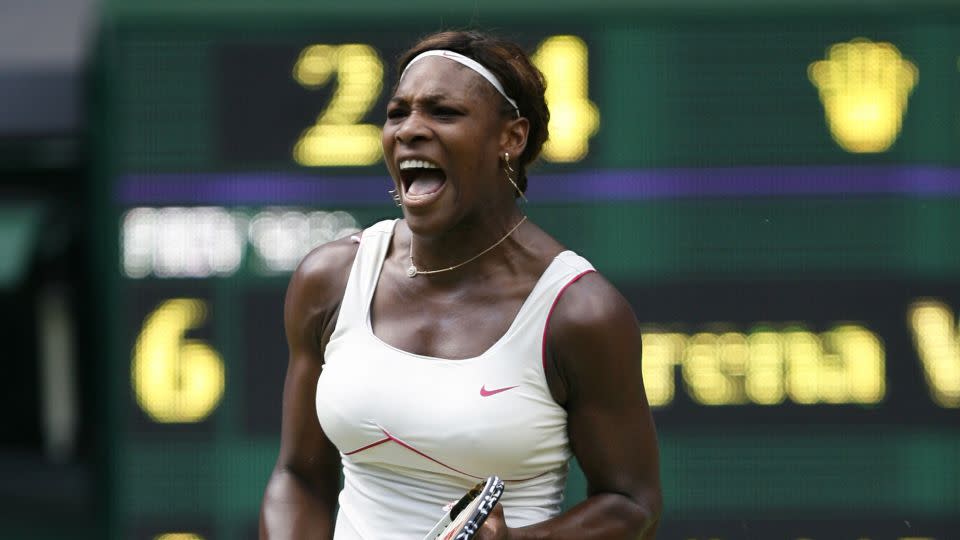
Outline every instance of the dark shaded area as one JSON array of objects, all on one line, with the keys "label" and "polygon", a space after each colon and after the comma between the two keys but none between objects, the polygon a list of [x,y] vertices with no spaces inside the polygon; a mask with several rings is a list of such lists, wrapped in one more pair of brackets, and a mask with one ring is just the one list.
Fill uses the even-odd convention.
[{"label": "dark shaded area", "polygon": [[246,291],[243,297],[243,328],[248,330],[244,332],[243,360],[245,372],[242,395],[243,426],[247,434],[253,436],[267,436],[279,438],[283,388],[288,356],[283,323],[283,292],[274,287]]},{"label": "dark shaded area", "polygon": [[897,540],[909,538],[953,538],[960,525],[960,521],[892,519],[878,520],[873,516],[848,516],[798,523],[795,519],[773,520],[714,520],[664,521],[658,530],[657,539],[701,539],[776,540],[799,539],[836,540],[846,539]]},{"label": "dark shaded area", "polygon": [[[0,138],[0,173],[3,177],[0,194],[8,225],[20,223],[21,228],[12,227],[5,231],[26,230],[33,232],[23,250],[8,250],[2,256],[17,257],[23,271],[12,273],[0,288],[0,320],[4,349],[4,377],[0,379],[0,468],[0,520],[11,537],[50,538],[64,537],[85,538],[97,536],[101,526],[104,485],[97,483],[100,432],[96,420],[99,413],[98,372],[94,318],[98,305],[91,285],[91,241],[85,201],[88,170],[78,154],[74,138],[66,136]],[[60,315],[65,321],[67,361],[72,364],[68,393],[72,393],[74,425],[71,442],[54,450],[49,429],[45,427],[44,403],[56,402],[66,388],[44,383],[44,348],[56,339],[51,336],[51,319]],[[24,224],[24,215],[32,216],[31,225]],[[50,299],[55,303],[56,313],[50,313]],[[17,531],[30,531],[30,536],[18,536]]]}]

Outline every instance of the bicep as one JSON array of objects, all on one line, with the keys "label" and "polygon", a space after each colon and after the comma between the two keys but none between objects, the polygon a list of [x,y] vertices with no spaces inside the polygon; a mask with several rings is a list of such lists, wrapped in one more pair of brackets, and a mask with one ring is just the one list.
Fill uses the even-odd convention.
[{"label": "bicep", "polygon": [[643,387],[640,332],[632,311],[626,301],[604,281],[590,279],[585,287],[558,306],[559,319],[555,325],[553,357],[565,383],[566,404],[570,444],[588,482],[588,495],[603,493],[616,493],[624,495],[643,505],[658,508],[660,495],[658,450],[654,425]]},{"label": "bicep", "polygon": [[308,481],[313,489],[335,489],[338,481],[339,454],[322,430],[316,412],[316,390],[323,363],[323,341],[320,335],[327,322],[323,311],[313,308],[309,303],[310,291],[295,280],[288,291],[284,316],[289,352],[289,359],[284,383],[281,428],[281,444],[277,468],[287,470]]},{"label": "bicep", "polygon": [[328,329],[332,329],[350,262],[357,248],[347,241],[338,241],[318,248],[305,258],[291,278],[284,305],[284,323],[289,351],[283,394],[280,449],[278,459],[266,488],[261,509],[261,538],[331,538],[333,533],[334,512],[339,484],[339,452],[322,431],[315,408],[317,384],[323,366],[323,355]]},{"label": "bicep", "polygon": [[657,443],[652,419],[643,394],[641,379],[627,369],[609,369],[587,381],[581,378],[571,383],[576,389],[570,393],[577,395],[568,401],[568,431],[572,449],[587,479],[589,493],[614,492],[636,497],[648,491],[659,489],[659,469]]},{"label": "bicep", "polygon": [[309,481],[312,487],[319,488],[331,485],[336,486],[338,475],[339,455],[336,449],[323,432],[318,420],[315,407],[316,382],[319,375],[319,369],[312,358],[302,358],[292,352],[284,385],[282,414],[281,441],[278,468],[286,469]]}]

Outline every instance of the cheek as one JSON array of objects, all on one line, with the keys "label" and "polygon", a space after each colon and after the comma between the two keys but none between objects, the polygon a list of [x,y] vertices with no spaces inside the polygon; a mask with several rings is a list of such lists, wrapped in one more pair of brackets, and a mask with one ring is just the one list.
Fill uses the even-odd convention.
[{"label": "cheek", "polygon": [[382,156],[387,169],[391,176],[396,177],[396,171],[394,171],[392,161],[390,158],[393,152],[395,143],[394,131],[385,127],[382,131],[381,136],[381,144]]},{"label": "cheek", "polygon": [[385,126],[384,126],[381,132],[381,147],[385,154],[387,154],[389,149],[392,149],[393,145],[395,141],[395,129]]},{"label": "cheek", "polygon": [[474,156],[473,160],[474,162],[473,166],[477,172],[485,177],[496,174],[499,161],[497,153],[499,147],[497,142],[487,137],[478,137],[471,145]]}]

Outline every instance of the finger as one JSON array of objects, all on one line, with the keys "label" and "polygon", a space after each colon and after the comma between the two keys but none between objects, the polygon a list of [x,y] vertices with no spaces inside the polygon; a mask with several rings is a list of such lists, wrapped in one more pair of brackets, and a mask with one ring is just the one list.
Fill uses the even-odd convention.
[{"label": "finger", "polygon": [[498,502],[494,507],[482,526],[478,532],[477,540],[503,540],[507,538],[507,527],[505,522],[505,518],[502,505]]}]

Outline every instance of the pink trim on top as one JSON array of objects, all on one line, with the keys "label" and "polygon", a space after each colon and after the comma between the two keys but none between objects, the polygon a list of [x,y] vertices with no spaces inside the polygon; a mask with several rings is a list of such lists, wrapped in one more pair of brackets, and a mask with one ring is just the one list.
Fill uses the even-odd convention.
[{"label": "pink trim on top", "polygon": [[[408,450],[445,468],[465,476],[476,479],[482,480],[487,477],[477,476],[455,468],[444,463],[415,448],[411,445],[394,436],[381,426],[377,425],[378,429],[385,435],[385,438],[343,454],[346,456],[352,455],[375,447],[387,442],[393,442]],[[545,475],[548,471],[527,478],[515,479],[504,479],[504,481],[516,482],[530,480]]]},{"label": "pink trim on top", "polygon": [[377,441],[349,452],[344,453],[344,455],[352,455],[374,447],[384,443],[388,442],[392,439],[388,435],[388,437]]},{"label": "pink trim on top", "polygon": [[486,477],[476,476],[457,469],[446,464],[420,451],[403,441],[395,437],[382,427],[378,426],[380,429],[389,439],[403,447],[441,466],[463,475],[476,479],[482,479]]},{"label": "pink trim on top", "polygon": [[547,371],[546,360],[547,338],[547,333],[551,317],[560,299],[568,287],[579,280],[582,277],[587,274],[596,272],[596,269],[590,269],[582,272],[574,277],[562,287],[555,297],[547,315],[543,330],[541,352],[541,360],[545,376]]}]

